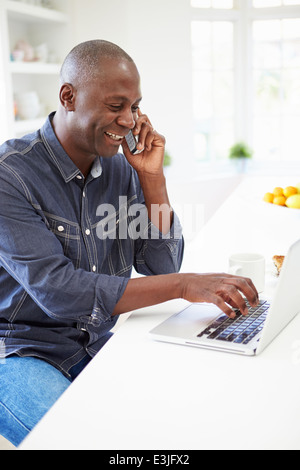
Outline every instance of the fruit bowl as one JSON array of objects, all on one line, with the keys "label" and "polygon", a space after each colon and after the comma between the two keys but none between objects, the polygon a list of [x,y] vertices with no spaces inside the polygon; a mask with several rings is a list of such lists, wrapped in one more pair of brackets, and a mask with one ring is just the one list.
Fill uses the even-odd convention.
[{"label": "fruit bowl", "polygon": [[289,186],[285,188],[278,187],[274,188],[273,193],[269,192],[265,193],[263,200],[264,202],[274,206],[280,207],[284,209],[289,209],[300,210],[300,185],[295,186]]}]

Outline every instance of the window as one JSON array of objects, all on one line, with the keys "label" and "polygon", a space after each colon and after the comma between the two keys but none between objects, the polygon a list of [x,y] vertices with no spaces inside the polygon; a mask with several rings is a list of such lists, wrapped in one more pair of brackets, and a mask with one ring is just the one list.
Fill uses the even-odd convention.
[{"label": "window", "polygon": [[300,0],[253,0],[253,7],[256,8],[265,8],[282,6],[291,5],[300,5]]},{"label": "window", "polygon": [[234,84],[234,77],[233,68],[234,64],[233,49],[233,24],[229,22],[219,22],[193,21],[192,26],[193,73],[194,99],[193,105],[194,109],[195,127],[194,138],[196,158],[201,161],[206,160],[222,159],[224,147],[229,147],[234,138],[233,118],[234,100],[233,94]]},{"label": "window", "polygon": [[253,26],[254,51],[253,58],[254,94],[253,144],[256,151],[256,157],[262,160],[299,160],[299,154],[295,151],[299,146],[299,139],[298,134],[300,127],[300,19],[286,19],[280,20],[254,21]]},{"label": "window", "polygon": [[191,5],[192,7],[201,8],[207,8],[226,9],[232,9],[233,7],[233,0],[191,0]]},{"label": "window", "polygon": [[300,0],[191,0],[192,11],[191,32],[193,67],[194,145],[195,160],[202,162],[218,163],[227,161],[229,147],[239,140],[245,140],[254,150],[254,156],[257,161],[300,161],[297,154],[300,123]]}]

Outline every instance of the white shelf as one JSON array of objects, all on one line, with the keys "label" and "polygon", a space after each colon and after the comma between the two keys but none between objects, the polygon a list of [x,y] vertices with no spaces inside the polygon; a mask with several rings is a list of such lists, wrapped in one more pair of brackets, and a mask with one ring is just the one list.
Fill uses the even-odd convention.
[{"label": "white shelf", "polygon": [[[63,58],[71,48],[71,37],[69,33],[71,26],[69,14],[73,6],[73,0],[52,0],[57,5],[53,9],[47,8],[28,2],[16,0],[0,0],[0,99],[2,114],[0,118],[0,142],[15,137],[19,137],[40,128],[45,121],[46,117],[29,120],[15,120],[15,99],[20,95],[29,91],[35,91],[39,98],[43,114],[50,110],[56,109],[59,83],[59,75]],[[9,61],[17,42],[21,39],[28,43],[32,49],[46,43],[50,57],[54,58],[55,63],[51,62],[41,62]]]},{"label": "white shelf", "polygon": [[61,66],[60,64],[55,64],[39,62],[10,62],[9,67],[11,73],[18,74],[38,74],[57,75],[59,74]]},{"label": "white shelf", "polygon": [[68,16],[62,12],[29,4],[14,0],[6,0],[5,5],[7,11],[10,18],[23,20],[25,15],[26,21],[37,22],[47,22],[66,23],[68,20]]}]

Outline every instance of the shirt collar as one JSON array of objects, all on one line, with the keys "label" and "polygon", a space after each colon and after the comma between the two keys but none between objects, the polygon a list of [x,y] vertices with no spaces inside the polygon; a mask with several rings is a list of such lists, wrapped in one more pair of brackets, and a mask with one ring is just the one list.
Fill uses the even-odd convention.
[{"label": "shirt collar", "polygon": [[[56,112],[52,112],[48,117],[45,123],[41,129],[41,137],[46,148],[52,160],[59,170],[62,176],[66,183],[70,182],[73,179],[77,176],[82,176],[81,172],[68,155],[64,150],[57,138],[54,131],[51,123]],[[102,168],[99,156],[94,161],[90,174],[93,178],[97,178],[101,176],[102,172]]]},{"label": "shirt collar", "polygon": [[102,166],[100,161],[100,157],[97,157],[94,162],[90,172],[91,176],[95,179],[101,176],[102,174]]}]

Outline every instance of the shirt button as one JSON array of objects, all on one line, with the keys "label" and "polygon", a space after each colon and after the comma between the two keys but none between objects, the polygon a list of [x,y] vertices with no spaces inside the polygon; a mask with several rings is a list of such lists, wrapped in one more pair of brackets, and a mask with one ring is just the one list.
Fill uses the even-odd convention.
[{"label": "shirt button", "polygon": [[83,196],[85,199],[86,195],[85,191],[83,191],[83,192]]},{"label": "shirt button", "polygon": [[87,236],[88,235],[89,236],[91,232],[88,228],[85,232]]},{"label": "shirt button", "polygon": [[96,268],[97,269],[95,265],[94,265],[92,269],[93,272],[96,272]]},{"label": "shirt button", "polygon": [[77,175],[76,177],[78,180],[82,180],[83,179],[81,175]]},{"label": "shirt button", "polygon": [[58,226],[58,228],[57,228],[59,232],[63,232],[65,230],[63,226]]}]

